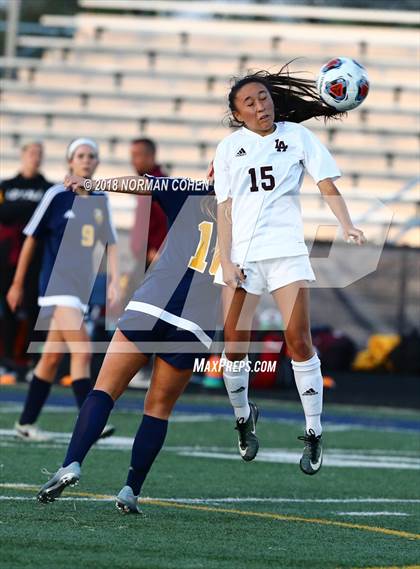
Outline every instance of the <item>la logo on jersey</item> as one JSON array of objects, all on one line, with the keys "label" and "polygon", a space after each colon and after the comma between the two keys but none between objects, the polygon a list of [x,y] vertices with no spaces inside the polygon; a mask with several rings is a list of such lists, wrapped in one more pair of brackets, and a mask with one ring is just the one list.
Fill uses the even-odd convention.
[{"label": "la logo on jersey", "polygon": [[284,152],[287,150],[288,146],[288,145],[285,144],[284,141],[279,141],[281,140],[277,139],[275,141],[275,146],[277,151],[280,152]]}]

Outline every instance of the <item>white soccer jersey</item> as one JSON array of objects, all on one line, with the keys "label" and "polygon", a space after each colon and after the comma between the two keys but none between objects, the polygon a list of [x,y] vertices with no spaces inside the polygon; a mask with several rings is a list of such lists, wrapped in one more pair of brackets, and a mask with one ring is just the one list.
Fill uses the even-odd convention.
[{"label": "white soccer jersey", "polygon": [[299,194],[306,168],[316,183],[326,178],[337,179],[341,174],[332,156],[322,143],[307,129],[300,124],[288,122],[279,122],[271,135],[261,136],[243,127],[228,136],[219,143],[214,160],[215,190],[218,204],[232,197],[232,242],[231,261],[242,265],[247,261],[257,261],[281,257],[308,254],[304,239],[302,218],[299,200]]}]

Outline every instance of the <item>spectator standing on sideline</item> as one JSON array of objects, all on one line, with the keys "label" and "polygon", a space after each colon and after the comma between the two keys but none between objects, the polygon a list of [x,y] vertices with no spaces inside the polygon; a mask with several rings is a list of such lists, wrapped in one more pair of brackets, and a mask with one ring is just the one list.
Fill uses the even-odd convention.
[{"label": "spectator standing on sideline", "polygon": [[[18,329],[18,318],[10,309],[6,301],[6,294],[11,284],[13,279],[24,238],[22,231],[49,187],[53,185],[40,172],[43,156],[43,147],[41,142],[30,142],[23,146],[21,152],[21,164],[19,172],[15,177],[0,182],[0,313],[0,334],[3,346],[3,354],[2,367],[9,371],[16,371],[14,358]],[[38,283],[42,257],[42,248],[38,247],[28,271],[25,283],[23,307],[27,316],[28,330],[24,348],[25,352],[37,318],[39,309],[38,304]]]},{"label": "spectator standing on sideline", "polygon": [[[142,176],[147,174],[156,177],[167,176],[156,162],[156,145],[153,140],[146,138],[132,140],[131,147],[131,162],[137,175]],[[150,220],[147,247],[146,261],[148,265],[152,262],[165,238],[167,233],[167,218],[158,202],[152,196],[152,202],[150,212]],[[137,205],[134,225],[131,234],[131,250],[135,258],[139,260],[144,244],[141,239],[142,233],[142,229],[147,221],[148,208],[145,207],[144,198],[137,197]]]},{"label": "spectator standing on sideline", "polygon": [[[131,232],[130,241],[131,250],[136,262],[135,268],[133,270],[128,288],[128,298],[131,298],[132,294],[138,287],[144,271],[144,256],[146,252],[146,267],[150,264],[156,256],[166,236],[168,227],[166,215],[153,195],[149,198],[138,197],[134,225]],[[148,138],[142,138],[131,141],[131,162],[136,174],[140,176],[149,175],[157,177],[162,177],[166,176],[156,161],[157,148],[155,142]],[[131,387],[148,388],[151,365],[148,370],[141,370],[136,374],[131,383]],[[150,199],[151,203],[147,204],[145,199]],[[145,229],[148,225],[148,235]]]}]

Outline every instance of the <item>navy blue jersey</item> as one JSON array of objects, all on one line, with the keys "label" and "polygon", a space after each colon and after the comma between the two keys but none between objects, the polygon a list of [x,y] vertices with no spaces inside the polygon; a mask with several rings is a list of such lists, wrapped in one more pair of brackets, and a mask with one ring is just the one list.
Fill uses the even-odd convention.
[{"label": "navy blue jersey", "polygon": [[33,237],[44,242],[44,251],[40,281],[40,297],[72,296],[79,298],[83,304],[87,305],[98,267],[93,267],[93,250],[98,241],[104,245],[116,243],[116,234],[112,223],[107,196],[99,191],[83,197],[65,189],[63,185],[56,185],[48,190],[24,230],[25,235]]},{"label": "navy blue jersey", "polygon": [[[180,329],[190,331],[206,348],[210,347],[217,320],[220,289],[213,281],[219,262],[217,247],[217,229],[215,219],[216,201],[214,196],[208,195],[214,188],[195,183],[182,192],[179,188],[183,179],[153,178],[153,194],[167,216],[170,228],[166,239],[160,251],[159,259],[150,266],[141,285],[134,294],[118,324],[122,331],[139,331],[145,322],[149,331],[160,319]],[[139,312],[150,316],[147,318],[138,318]],[[131,339],[135,338],[136,334],[125,334]],[[143,333],[138,336],[144,339],[148,336]]]}]

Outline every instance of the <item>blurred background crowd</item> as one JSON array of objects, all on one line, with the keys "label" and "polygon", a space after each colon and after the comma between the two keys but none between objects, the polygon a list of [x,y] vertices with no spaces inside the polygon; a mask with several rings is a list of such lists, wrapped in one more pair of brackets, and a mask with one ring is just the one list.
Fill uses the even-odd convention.
[{"label": "blurred background crowd", "polygon": [[[321,65],[333,56],[352,56],[367,67],[372,87],[366,103],[341,123],[311,122],[310,126],[332,152],[344,174],[340,186],[356,222],[366,233],[373,251],[380,250],[377,269],[346,287],[320,287],[312,289],[312,320],[314,341],[322,360],[326,386],[352,399],[355,373],[367,376],[362,397],[381,386],[384,399],[390,395],[409,401],[417,390],[420,373],[419,184],[419,58],[417,2],[372,0],[367,10],[360,0],[295,2],[293,6],[282,2],[202,2],[125,0],[5,1],[0,1],[2,38],[0,216],[0,381],[6,383],[28,379],[38,354],[27,351],[31,340],[42,345],[42,332],[33,332],[37,316],[37,291],[42,249],[38,250],[25,284],[25,299],[20,310],[13,314],[5,301],[23,241],[22,231],[47,189],[62,180],[66,171],[65,150],[72,138],[89,135],[99,143],[101,160],[96,177],[142,174],[203,177],[218,141],[226,134],[225,99],[230,78],[251,69],[277,69],[292,59],[291,71],[305,71],[313,79]],[[111,210],[118,230],[123,298],[135,289],[143,270],[140,251],[147,246],[147,264],[156,256],[168,230],[165,215],[155,200],[146,208],[141,197],[111,196]],[[282,339],[281,325],[267,297],[261,302],[255,324],[255,338],[265,343],[260,358],[280,361],[276,372],[257,374],[253,380],[256,389],[294,386],[286,353],[277,349]],[[304,182],[302,198],[306,234],[313,260],[327,258],[337,229],[309,179]],[[93,293],[89,327],[94,338],[110,339],[104,324],[104,275],[99,276]],[[209,375],[195,379],[202,388],[221,388],[221,377]],[[65,380],[68,373],[64,363],[56,380]],[[150,223],[146,246],[141,228]],[[136,385],[147,385],[147,377],[139,377]],[[347,256],[344,242],[341,255]]]}]

